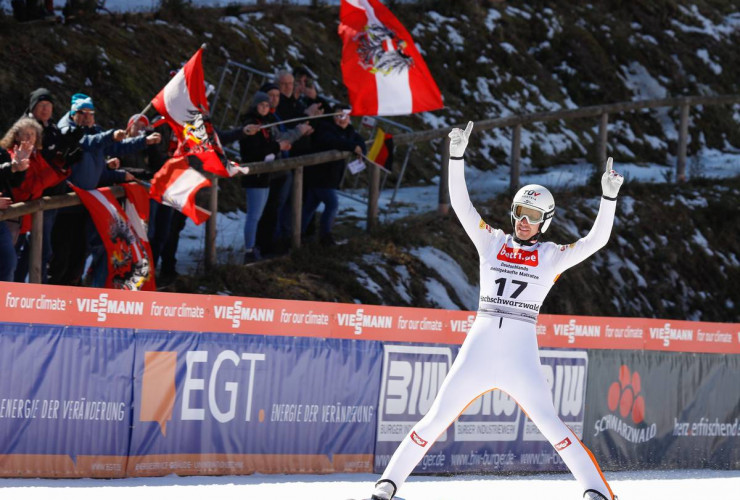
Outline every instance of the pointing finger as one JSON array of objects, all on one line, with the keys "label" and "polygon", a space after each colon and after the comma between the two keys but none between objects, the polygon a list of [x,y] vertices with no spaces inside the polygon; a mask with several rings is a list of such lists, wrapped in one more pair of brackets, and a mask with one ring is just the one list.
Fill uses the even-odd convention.
[{"label": "pointing finger", "polygon": [[606,162],[606,168],[605,172],[608,174],[611,172],[613,163],[613,158],[609,156]]},{"label": "pointing finger", "polygon": [[473,128],[473,122],[471,121],[469,121],[464,132],[465,137],[468,138]]}]

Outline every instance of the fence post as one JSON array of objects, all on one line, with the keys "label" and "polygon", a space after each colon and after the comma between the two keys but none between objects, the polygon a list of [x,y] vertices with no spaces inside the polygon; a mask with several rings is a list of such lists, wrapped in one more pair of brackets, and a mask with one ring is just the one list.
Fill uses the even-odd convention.
[{"label": "fence post", "polygon": [[297,167],[293,172],[292,195],[292,210],[293,214],[292,221],[292,234],[291,245],[294,250],[300,248],[301,242],[302,216],[302,211],[303,203],[302,199],[303,189],[303,167]]},{"label": "fence post", "polygon": [[214,268],[216,263],[216,237],[217,227],[218,205],[218,176],[211,174],[207,174],[212,183],[210,189],[209,210],[211,211],[211,215],[206,223],[205,259],[205,269],[210,270]]},{"label": "fence post", "polygon": [[608,113],[603,113],[600,118],[599,127],[599,135],[598,158],[598,164],[596,170],[599,171],[605,167],[607,156],[608,128],[608,121],[609,117]]},{"label": "fence post", "polygon": [[516,124],[513,130],[511,153],[511,162],[510,185],[510,192],[513,193],[518,189],[520,181],[520,157],[521,153],[520,149],[521,135],[521,124]]},{"label": "fence post", "polygon": [[367,225],[367,231],[370,232],[376,228],[378,223],[378,204],[379,196],[380,174],[380,169],[375,164],[369,163],[369,169],[370,181],[369,185],[368,202]]},{"label": "fence post", "polygon": [[441,149],[441,162],[439,186],[438,209],[437,211],[439,215],[447,215],[449,212],[450,203],[449,184],[449,176],[448,172],[449,168],[449,150],[450,140],[449,136],[445,136],[442,142]]},{"label": "fence post", "polygon": [[32,214],[31,239],[29,261],[29,283],[42,283],[42,269],[43,227],[44,223],[43,218],[44,211],[37,211]]},{"label": "fence post", "polygon": [[689,101],[687,98],[681,102],[680,113],[679,134],[677,155],[676,178],[677,182],[682,182],[686,180],[686,159],[688,136]]}]

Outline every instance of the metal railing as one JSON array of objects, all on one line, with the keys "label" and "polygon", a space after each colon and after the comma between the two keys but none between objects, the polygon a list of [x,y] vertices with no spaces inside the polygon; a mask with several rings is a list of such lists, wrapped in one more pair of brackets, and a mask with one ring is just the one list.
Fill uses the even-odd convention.
[{"label": "metal railing", "polygon": [[[676,181],[685,181],[690,106],[703,105],[722,105],[740,103],[740,95],[724,95],[720,96],[696,96],[635,101],[581,108],[512,116],[486,120],[476,121],[476,131],[512,127],[510,188],[514,190],[519,186],[520,172],[520,140],[522,127],[531,124],[556,120],[569,120],[593,117],[600,117],[598,139],[598,161],[601,166],[606,161],[609,115],[643,109],[653,109],[667,107],[676,107],[680,109],[676,163]],[[353,157],[351,152],[329,151],[266,162],[245,163],[241,166],[248,168],[249,175],[287,170],[294,170],[293,190],[293,220],[292,247],[298,248],[300,243],[303,167]],[[0,213],[0,221],[33,213],[31,247],[31,272],[29,280],[35,283],[40,283],[41,249],[43,210],[81,204],[75,193],[43,198],[24,203],[17,203]],[[453,127],[403,133],[394,137],[394,143],[399,145],[425,142],[442,139],[442,162],[440,175],[438,212],[445,215],[449,210],[448,168],[449,148],[448,133]],[[380,191],[380,168],[368,162],[369,181],[368,192],[367,231],[371,231],[378,225],[378,202]],[[216,234],[216,217],[211,217],[206,225],[205,261],[208,269],[216,264],[215,238]],[[213,180],[209,207],[216,214],[218,179],[210,176]],[[122,195],[122,188],[113,187],[115,195]]]}]

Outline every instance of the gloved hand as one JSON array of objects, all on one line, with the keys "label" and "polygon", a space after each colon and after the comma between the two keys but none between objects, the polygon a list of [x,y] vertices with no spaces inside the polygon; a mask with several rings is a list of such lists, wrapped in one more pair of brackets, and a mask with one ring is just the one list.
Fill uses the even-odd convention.
[{"label": "gloved hand", "polygon": [[470,134],[473,128],[473,122],[469,121],[464,131],[458,128],[453,128],[449,134],[450,140],[450,148],[449,146],[450,157],[454,157],[459,158],[463,157],[466,148]]},{"label": "gloved hand", "polygon": [[603,197],[615,199],[624,180],[623,176],[612,170],[613,158],[609,157],[606,162],[606,168],[601,180]]}]

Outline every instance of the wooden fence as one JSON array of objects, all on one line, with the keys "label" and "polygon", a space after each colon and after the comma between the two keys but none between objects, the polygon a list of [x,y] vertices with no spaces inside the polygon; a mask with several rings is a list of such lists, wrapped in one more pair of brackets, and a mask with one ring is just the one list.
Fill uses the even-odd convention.
[{"label": "wooden fence", "polygon": [[[600,117],[597,149],[599,165],[603,165],[607,158],[608,124],[610,115],[637,110],[664,108],[679,108],[678,141],[676,167],[676,180],[683,181],[686,177],[686,158],[688,139],[689,114],[691,106],[708,105],[723,105],[740,103],[740,95],[724,95],[720,96],[693,96],[625,102],[572,109],[513,116],[477,121],[474,132],[500,128],[512,128],[510,190],[515,192],[520,182],[520,141],[522,127],[530,124],[559,120],[569,120],[594,117]],[[303,187],[303,167],[319,164],[334,160],[349,159],[354,155],[348,152],[329,151],[273,161],[242,164],[253,174],[289,170],[294,170],[292,191],[293,201],[293,227],[291,241],[294,248],[300,247],[301,214]],[[29,282],[41,283],[41,254],[43,211],[81,204],[75,193],[70,193],[60,196],[46,197],[28,202],[15,204],[0,213],[0,221],[32,213],[31,252]],[[442,139],[442,162],[440,174],[438,212],[445,215],[449,210],[448,170],[449,144],[447,137],[452,127],[398,134],[394,136],[394,145],[405,145]],[[369,185],[368,190],[367,231],[371,231],[378,225],[378,201],[380,193],[380,168],[368,162]],[[216,216],[206,222],[205,268],[212,268],[216,262]],[[210,176],[213,183],[210,192],[209,208],[213,214],[217,213],[218,178]],[[123,188],[113,187],[115,196],[123,196]],[[461,124],[456,127],[464,128],[466,124]]]}]

